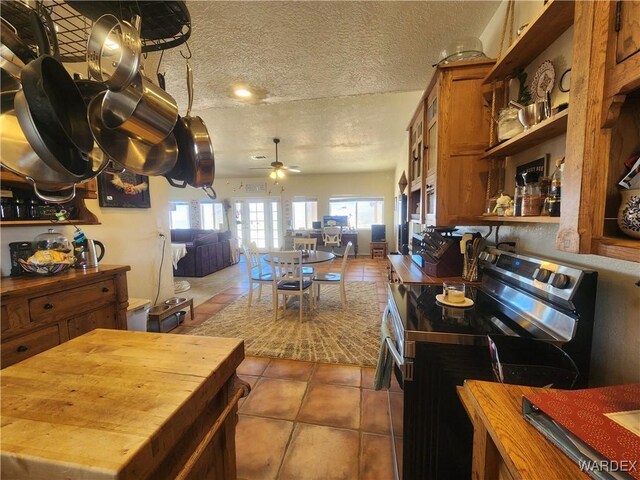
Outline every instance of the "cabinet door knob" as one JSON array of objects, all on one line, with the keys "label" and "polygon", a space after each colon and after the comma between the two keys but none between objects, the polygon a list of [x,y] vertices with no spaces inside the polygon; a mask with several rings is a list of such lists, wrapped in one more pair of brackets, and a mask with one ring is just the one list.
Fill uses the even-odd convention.
[{"label": "cabinet door knob", "polygon": [[109,288],[105,287],[103,287],[102,290],[102,292],[106,293],[109,292]]},{"label": "cabinet door knob", "polygon": [[45,304],[44,304],[43,308],[47,310],[49,310],[53,308],[54,307],[53,304],[47,303]]},{"label": "cabinet door knob", "polygon": [[21,345],[17,347],[16,351],[20,353],[26,352],[28,349],[28,347],[24,345]]}]

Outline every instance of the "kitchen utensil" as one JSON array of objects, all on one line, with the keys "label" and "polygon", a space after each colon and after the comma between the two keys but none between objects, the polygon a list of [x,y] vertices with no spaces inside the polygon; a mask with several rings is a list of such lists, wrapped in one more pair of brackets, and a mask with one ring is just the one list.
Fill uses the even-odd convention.
[{"label": "kitchen utensil", "polygon": [[153,145],[128,136],[117,129],[109,129],[102,122],[101,109],[105,92],[101,92],[91,101],[88,108],[88,117],[91,130],[97,143],[107,156],[124,168],[132,172],[143,175],[163,175],[172,169],[176,162],[178,154],[177,142],[174,135],[170,134],[160,143]]},{"label": "kitchen utensil", "polygon": [[[86,247],[87,255],[86,262],[87,268],[93,268],[98,267],[98,263],[104,256],[105,252],[105,248],[102,242],[96,240],[86,239]],[[100,252],[98,255],[96,251],[96,246],[99,248]]]},{"label": "kitchen utensil", "polygon": [[42,264],[33,264],[26,261],[22,259],[18,259],[18,261],[21,266],[26,272],[47,275],[51,275],[55,274],[60,273],[69,269],[73,265],[73,261],[63,262],[57,262]]},{"label": "kitchen utensil", "polygon": [[25,64],[37,58],[36,54],[19,36],[15,27],[4,18],[0,17],[1,21],[0,32],[1,43],[10,49],[23,64]]},{"label": "kitchen utensil", "polygon": [[[22,84],[25,96],[35,123],[40,131],[44,130],[61,144],[65,143],[86,153],[93,149],[94,141],[87,120],[87,110],[81,94],[73,80],[61,63],[50,55],[42,55],[24,67],[21,74]],[[64,164],[65,157],[58,160],[68,169],[76,173],[85,169],[83,164]],[[71,160],[77,160],[79,156],[73,155]]]},{"label": "kitchen utensil", "polygon": [[[74,147],[60,145],[53,137],[37,127],[32,116],[23,91],[18,91],[15,95],[15,109],[19,124],[28,142],[40,159],[34,166],[36,170],[23,174],[43,183],[77,183],[94,177],[106,166],[108,159],[99,148],[95,148],[88,154],[84,154]],[[45,164],[52,170],[58,173],[54,178],[47,171],[39,172],[38,168]]]},{"label": "kitchen utensil", "polygon": [[140,69],[141,59],[141,42],[139,34],[140,22],[140,17],[136,16],[132,19],[132,23],[118,20],[114,15],[106,14],[97,19],[92,28],[88,39],[86,55],[88,70],[91,77],[106,84],[109,89],[119,91],[128,87],[134,80]]},{"label": "kitchen utensil", "polygon": [[138,140],[151,144],[157,144],[161,142],[172,132],[178,118],[178,108],[176,102],[171,96],[139,72],[127,88],[120,91],[106,91],[103,98],[101,112],[103,124],[110,129],[118,130]]},{"label": "kitchen utensil", "polygon": [[571,72],[571,68],[565,70],[562,74],[559,81],[559,90],[564,93],[568,93],[570,90]]},{"label": "kitchen utensil", "polygon": [[547,118],[546,113],[546,102],[538,102],[525,106],[522,105],[514,101],[510,101],[509,104],[518,108],[519,109],[518,116],[519,121],[521,122],[525,130],[530,128],[541,121]]},{"label": "kitchen utensil", "polygon": [[[19,82],[22,68],[24,68],[25,64],[9,47],[4,44],[0,44],[0,67],[9,74],[13,77]],[[6,90],[6,86],[3,81],[2,90]]]},{"label": "kitchen utensil", "polygon": [[[188,184],[194,188],[212,186],[215,175],[215,163],[213,149],[207,127],[199,116],[190,117],[193,100],[193,76],[191,66],[187,62],[187,83],[189,103],[185,117],[179,118],[174,129],[174,134],[178,143],[178,160],[175,166],[166,176],[169,183],[174,187],[183,188]],[[174,180],[182,181],[182,184],[177,184]]]},{"label": "kitchen utensil", "polygon": [[534,102],[544,101],[546,98],[546,92],[553,90],[555,79],[555,69],[551,61],[545,61],[537,68],[530,86],[531,95]]},{"label": "kitchen utensil", "polygon": [[55,232],[53,228],[49,228],[47,232],[38,235],[34,238],[33,247],[35,251],[46,250],[52,250],[67,253],[72,252],[72,246],[70,241],[63,235],[57,232]]}]

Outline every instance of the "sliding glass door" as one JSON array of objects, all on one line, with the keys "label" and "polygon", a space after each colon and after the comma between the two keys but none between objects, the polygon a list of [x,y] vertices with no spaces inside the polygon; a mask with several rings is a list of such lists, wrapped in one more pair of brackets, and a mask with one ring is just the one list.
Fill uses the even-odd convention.
[{"label": "sliding glass door", "polygon": [[281,214],[280,199],[257,199],[236,199],[234,202],[234,211],[236,222],[236,233],[240,244],[255,242],[258,248],[262,250],[279,249],[281,244]]}]

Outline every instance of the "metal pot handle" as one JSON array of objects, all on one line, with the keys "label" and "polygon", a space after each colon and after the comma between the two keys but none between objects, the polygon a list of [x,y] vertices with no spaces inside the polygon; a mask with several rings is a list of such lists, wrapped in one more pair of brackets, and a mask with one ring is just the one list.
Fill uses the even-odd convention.
[{"label": "metal pot handle", "polygon": [[28,182],[32,184],[35,195],[41,200],[52,203],[66,203],[74,199],[76,194],[76,184],[73,184],[72,191],[68,196],[64,197],[59,197],[51,196],[44,194],[38,190],[36,182],[32,177],[26,176],[25,178]]},{"label": "metal pot handle", "polygon": [[189,117],[191,112],[193,100],[193,76],[192,69],[189,62],[187,61],[187,77],[188,99],[188,107],[185,117]]},{"label": "metal pot handle", "polygon": [[165,176],[165,177],[170,185],[177,188],[186,188],[187,184],[188,184],[187,181],[183,181],[183,183],[181,184],[176,183],[171,177],[167,176]]},{"label": "metal pot handle", "polygon": [[203,186],[202,189],[210,199],[215,200],[216,200],[217,196],[216,192],[215,191],[212,187],[213,186]]}]

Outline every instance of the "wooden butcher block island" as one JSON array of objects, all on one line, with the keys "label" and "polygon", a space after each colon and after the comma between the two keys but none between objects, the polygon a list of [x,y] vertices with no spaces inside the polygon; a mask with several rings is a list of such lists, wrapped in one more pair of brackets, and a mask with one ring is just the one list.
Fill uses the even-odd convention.
[{"label": "wooden butcher block island", "polygon": [[1,410],[1,469],[3,478],[92,479],[193,478],[236,479],[234,440],[238,399],[247,393],[234,373],[244,356],[243,340],[235,339],[97,329],[0,371],[2,387]]}]

